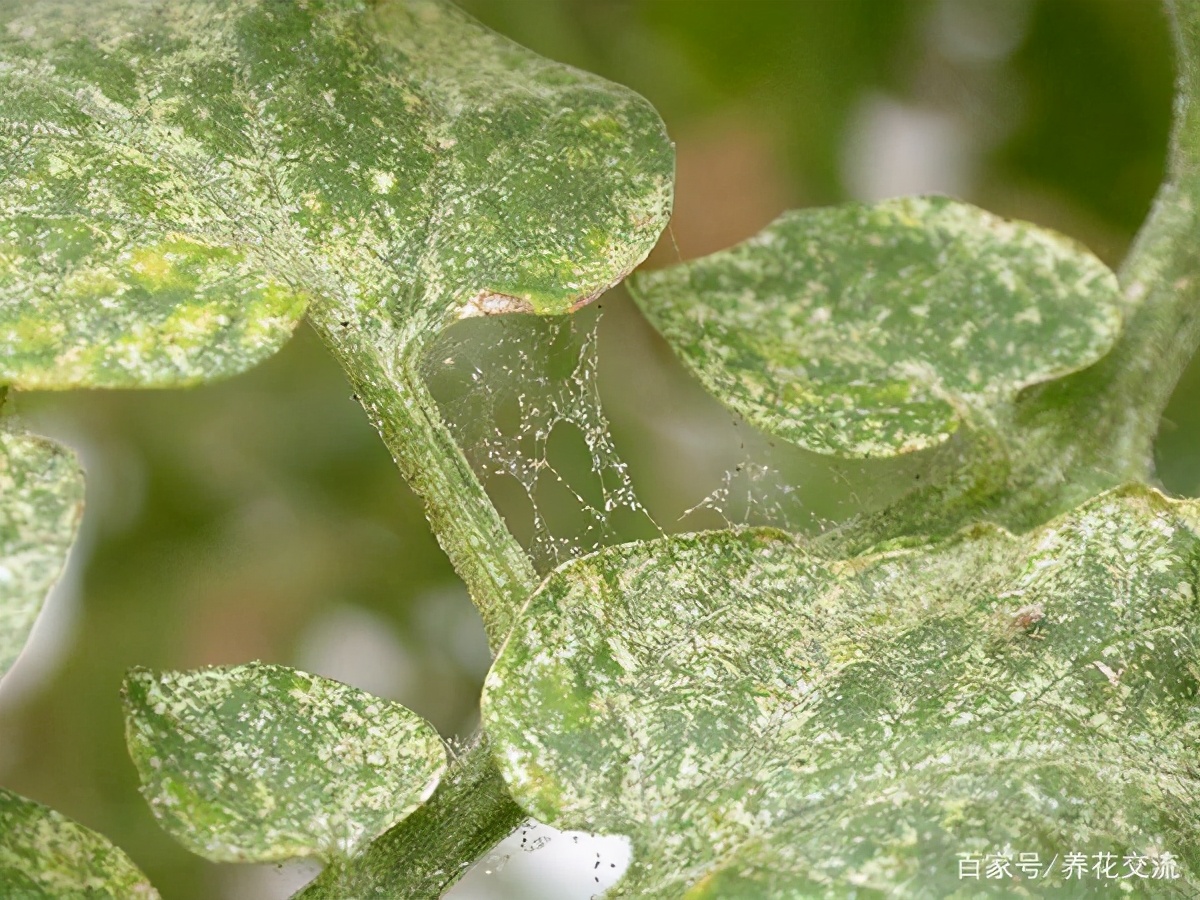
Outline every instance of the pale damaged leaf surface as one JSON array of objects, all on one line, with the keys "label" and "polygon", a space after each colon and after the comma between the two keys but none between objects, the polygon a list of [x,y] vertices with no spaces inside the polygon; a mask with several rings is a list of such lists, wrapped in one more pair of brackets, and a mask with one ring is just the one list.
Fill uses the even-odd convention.
[{"label": "pale damaged leaf surface", "polygon": [[1114,853],[1120,874],[1125,854],[1178,861],[1179,881],[1126,879],[1136,889],[1189,895],[1200,889],[1200,612],[1195,594],[1200,571],[1200,509],[1142,488],[1111,491],[1024,537],[984,526],[932,547],[839,561],[819,560],[792,537],[773,531],[718,532],[613,548],[563,566],[536,593],[485,684],[484,723],[513,794],[532,815],[553,825],[631,835],[636,859],[616,896],[759,897],[972,897],[979,886],[958,879],[958,853],[1038,853],[1047,866],[1057,853],[1059,869],[1033,887],[1016,879],[989,882],[1008,896],[1044,896],[1047,889],[1106,890],[1104,879],[1066,883],[1060,870],[1066,852]]},{"label": "pale damaged leaf surface", "polygon": [[47,594],[61,573],[81,517],[84,491],[83,476],[72,453],[64,448],[46,440],[0,427],[0,678],[9,669],[21,651]]},{"label": "pale damaged leaf surface", "polygon": [[786,213],[758,235],[733,248],[686,264],[637,276],[631,282],[641,308],[691,370],[722,402],[760,427],[812,451],[856,457],[890,456],[939,444],[955,430],[962,417],[1007,400],[1024,387],[1065,375],[1095,362],[1114,345],[1121,323],[1116,276],[1090,253],[1064,237],[1026,223],[1007,221],[967,204],[940,197],[919,197]]},{"label": "pale damaged leaf surface", "polygon": [[140,669],[131,671],[124,686],[127,742],[147,800],[161,825],[188,849],[211,860],[272,862],[298,857],[317,857],[327,861],[348,855],[414,811],[434,790],[446,765],[445,748],[433,727],[407,708],[340,683],[280,666],[255,663],[236,667],[156,674]]},{"label": "pale damaged leaf surface", "polygon": [[459,316],[509,311],[563,312],[619,279],[645,256],[666,221],[674,160],[658,114],[633,92],[536,56],[487,30],[449,4],[427,0],[302,3],[218,0],[0,0],[0,380],[27,387],[185,384],[240,371],[274,351],[289,336],[310,297],[328,302],[380,339],[441,326]]},{"label": "pale damaged leaf surface", "polygon": [[101,836],[42,805],[0,788],[0,896],[14,900],[155,900],[160,896],[125,853]]}]

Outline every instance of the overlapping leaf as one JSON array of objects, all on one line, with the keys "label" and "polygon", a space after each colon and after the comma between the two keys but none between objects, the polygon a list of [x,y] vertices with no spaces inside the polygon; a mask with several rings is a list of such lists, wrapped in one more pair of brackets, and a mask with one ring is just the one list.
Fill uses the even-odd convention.
[{"label": "overlapping leaf", "polygon": [[275,861],[310,855],[327,860],[347,855],[413,812],[433,791],[446,765],[445,750],[434,728],[406,708],[334,681],[275,665],[253,664],[238,667],[156,675],[146,670],[131,671],[124,688],[127,742],[148,802],[162,826],[191,851],[216,861]]},{"label": "overlapping leaf", "polygon": [[[513,793],[534,816],[561,827],[581,827],[632,836],[636,860],[617,895],[659,897],[960,896],[978,888],[959,879],[959,853],[1011,855],[1010,877],[990,883],[1013,895],[1044,896],[1049,889],[1107,890],[1109,881],[1070,882],[1061,870],[1066,853],[1112,853],[1118,875],[1128,859],[1144,858],[1143,875],[1124,879],[1139,889],[1200,890],[1200,610],[1200,509],[1140,487],[1107,493],[1025,537],[982,526],[941,545],[843,561],[817,559],[791,537],[772,531],[718,532],[613,548],[562,567],[536,593],[486,681],[483,719]],[[1019,853],[1038,854],[1050,873],[1033,885],[1014,867]],[[1151,873],[1167,871],[1176,859],[1180,880],[1149,882]]]},{"label": "overlapping leaf", "polygon": [[69,898],[87,898],[91,900],[155,900],[159,896],[147,879],[122,851],[97,834],[42,805],[0,788],[0,896],[22,900],[65,900]]},{"label": "overlapping leaf", "polygon": [[79,522],[83,496],[83,477],[73,456],[60,446],[33,436],[0,428],[0,678],[8,670],[21,650],[45,598],[62,570]]},{"label": "overlapping leaf", "polygon": [[969,205],[935,196],[789,212],[755,237],[731,249],[677,267],[639,275],[631,281],[640,306],[687,365],[719,399],[757,425],[803,447],[820,452],[852,456],[889,456],[938,444],[955,430],[961,418],[1013,397],[1021,388],[1067,374],[1095,362],[1115,343],[1120,325],[1117,278],[1096,257],[1063,237],[1028,224],[1005,221]]},{"label": "overlapping leaf", "polygon": [[514,310],[563,311],[620,278],[647,253],[664,224],[670,200],[672,153],[654,109],[631,92],[535,56],[488,31],[449,4],[425,0],[280,4],[221,0],[57,0],[35,3],[3,0],[0,11],[0,379],[24,387],[180,385],[238,372],[273,352],[291,332],[310,297],[365,307],[376,335],[439,327],[457,316]]}]

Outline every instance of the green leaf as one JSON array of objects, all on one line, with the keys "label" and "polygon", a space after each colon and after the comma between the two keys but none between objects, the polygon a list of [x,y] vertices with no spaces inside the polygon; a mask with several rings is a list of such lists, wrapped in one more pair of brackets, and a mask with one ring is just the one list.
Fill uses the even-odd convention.
[{"label": "green leaf", "polygon": [[83,476],[72,453],[50,441],[0,428],[0,678],[4,675],[21,651],[44,600],[63,569],[81,517],[83,502]]},{"label": "green leaf", "polygon": [[156,674],[138,668],[130,672],[124,686],[127,743],[147,800],[161,825],[188,849],[214,861],[276,861],[313,855],[327,861],[348,855],[417,809],[435,788],[446,765],[445,750],[435,730],[410,710],[343,684],[280,666],[255,663],[236,667]]},{"label": "green leaf", "polygon": [[428,0],[306,3],[103,0],[1,1],[0,6],[0,380],[28,388],[186,384],[241,371],[278,349],[313,298],[364,313],[356,326],[393,346],[462,316],[517,310],[563,312],[618,280],[646,254],[666,220],[673,160],[658,115],[639,97],[587,74],[545,61],[500,38],[448,4]]},{"label": "green leaf", "polygon": [[154,900],[160,896],[146,878],[121,850],[101,836],[42,805],[0,788],[0,896],[14,900]]},{"label": "green leaf", "polygon": [[1097,258],[1064,237],[1025,223],[1005,221],[969,205],[937,196],[787,213],[755,237],[731,249],[683,265],[635,276],[631,286],[642,309],[685,363],[722,402],[754,424],[812,451],[856,457],[890,456],[935,445],[949,437],[964,417],[986,418],[988,408],[1011,400],[1020,389],[1082,369],[1102,357],[1117,340],[1121,321],[1117,279]]},{"label": "green leaf", "polygon": [[459,318],[508,312],[566,313],[600,295],[646,257],[667,221],[672,197],[673,149],[655,109],[632,91],[527,52],[440,0],[330,0],[301,3],[219,0],[0,0],[0,379],[24,387],[171,385],[235,373],[281,344],[308,302],[310,321],[342,365],[413,489],[424,498],[436,533],[480,607],[495,645],[536,579],[531,564],[494,510],[419,379],[418,356],[435,334]]},{"label": "green leaf", "polygon": [[[1132,854],[1174,854],[1184,878],[1169,885],[1183,891],[1200,889],[1200,628],[1200,504],[1167,500],[1149,488],[1133,487],[1107,493],[1024,537],[983,525],[938,545],[840,561],[819,559],[787,534],[764,530],[709,533],[612,548],[561,567],[534,596],[486,681],[483,721],[514,797],[533,815],[554,825],[631,835],[636,859],[618,895],[712,897],[884,896],[927,897],[975,896],[979,886],[958,878],[958,853],[1038,853],[1044,865],[1071,852],[1096,853]],[[1056,870],[1032,893],[1018,881],[991,882],[1021,896],[1073,885]]]}]

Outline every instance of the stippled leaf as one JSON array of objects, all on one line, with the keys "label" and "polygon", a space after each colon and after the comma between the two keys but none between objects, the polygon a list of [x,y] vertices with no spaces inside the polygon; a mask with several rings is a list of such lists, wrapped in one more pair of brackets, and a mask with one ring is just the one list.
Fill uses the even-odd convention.
[{"label": "stippled leaf", "polygon": [[734,248],[683,265],[634,277],[633,291],[643,310],[689,367],[719,399],[757,425],[803,447],[820,452],[859,457],[888,456],[934,445],[949,437],[962,417],[1012,398],[1021,388],[1073,372],[1098,360],[1115,343],[1120,325],[1117,278],[1097,258],[1063,237],[1028,224],[1005,221],[969,205],[935,196],[787,213],[755,237]]},{"label": "stippled leaf", "polygon": [[0,896],[14,900],[155,900],[159,895],[146,878],[122,851],[94,832],[42,805],[0,788]]},{"label": "stippled leaf", "polygon": [[671,151],[656,113],[636,95],[583,73],[540,59],[483,28],[451,5],[429,0],[281,4],[224,0],[4,1],[0,3],[0,379],[24,387],[160,385],[189,383],[242,370],[277,349],[313,297],[366,312],[354,326],[395,341],[461,316],[515,310],[561,312],[617,280],[645,255],[664,223],[670,196]]},{"label": "stippled leaf", "polygon": [[[513,794],[533,815],[552,824],[632,835],[636,858],[618,896],[707,897],[975,896],[979,886],[959,879],[959,853],[1038,853],[1045,864],[1072,852],[1113,854],[1120,874],[1125,856],[1144,855],[1146,880],[1172,853],[1181,878],[1155,884],[1183,892],[1200,889],[1200,605],[1200,508],[1139,487],[1102,495],[1025,537],[982,526],[936,546],[841,561],[819,560],[786,534],[769,531],[719,532],[614,548],[563,566],[535,595],[486,682],[483,719]],[[1011,896],[1043,896],[1048,888],[1105,891],[1105,879],[1071,883],[1058,867],[1033,887],[1020,880],[1014,855],[1010,878],[991,882]]]},{"label": "stippled leaf", "polygon": [[328,860],[347,855],[410,814],[432,793],[446,765],[445,750],[434,728],[408,709],[337,682],[276,665],[250,664],[236,667],[156,674],[141,669],[130,672],[124,687],[127,744],[142,783],[142,791],[162,826],[191,851],[216,861],[276,861],[308,855]]},{"label": "stippled leaf", "polygon": [[47,440],[0,428],[0,678],[7,671],[21,651],[44,600],[62,570],[77,529],[83,502],[83,477],[71,452]]}]

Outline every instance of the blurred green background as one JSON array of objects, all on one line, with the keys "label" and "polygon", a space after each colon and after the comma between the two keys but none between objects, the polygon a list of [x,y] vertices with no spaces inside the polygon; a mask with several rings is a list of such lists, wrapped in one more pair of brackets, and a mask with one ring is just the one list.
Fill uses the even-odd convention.
[{"label": "blurred green background", "polygon": [[[115,840],[148,872],[167,900],[267,897],[287,892],[286,876],[255,868],[207,865],[160,832],[141,799],[124,748],[118,687],[127,667],[183,668],[264,659],[324,673],[402,702],[429,718],[446,736],[470,734],[487,657],[481,624],[386,453],[316,338],[303,327],[290,347],[256,370],[228,382],[190,391],[23,395],[18,407],[43,430],[78,447],[90,477],[84,534],[27,655],[0,694],[0,783],[49,804]],[[657,105],[679,150],[676,215],[650,266],[713,252],[749,236],[786,208],[927,191],[943,192],[1071,234],[1116,266],[1147,209],[1162,173],[1171,104],[1172,63],[1166,21],[1155,0],[465,0],[461,5],[488,25],[538,52],[631,86]],[[561,339],[530,323],[470,322],[447,341],[461,364],[503,374],[513,348],[550,348],[545,378],[515,371],[512,386],[477,397],[451,377],[440,388],[467,435],[488,432],[483,412],[512,420],[518,405],[573,369],[579,342],[598,332],[599,388],[620,456],[649,515],[629,515],[597,536],[563,493],[539,486],[534,507],[512,478],[490,482],[516,533],[533,541],[532,508],[572,547],[654,533],[721,524],[712,509],[679,517],[729,481],[722,514],[814,529],[893,496],[929,459],[839,465],[772,446],[702,394],[617,288]],[[1200,488],[1200,366],[1193,366],[1168,412],[1159,444],[1160,477],[1176,493],[1195,496]],[[550,450],[557,470],[584,497],[597,488],[588,450],[577,436]]]}]

